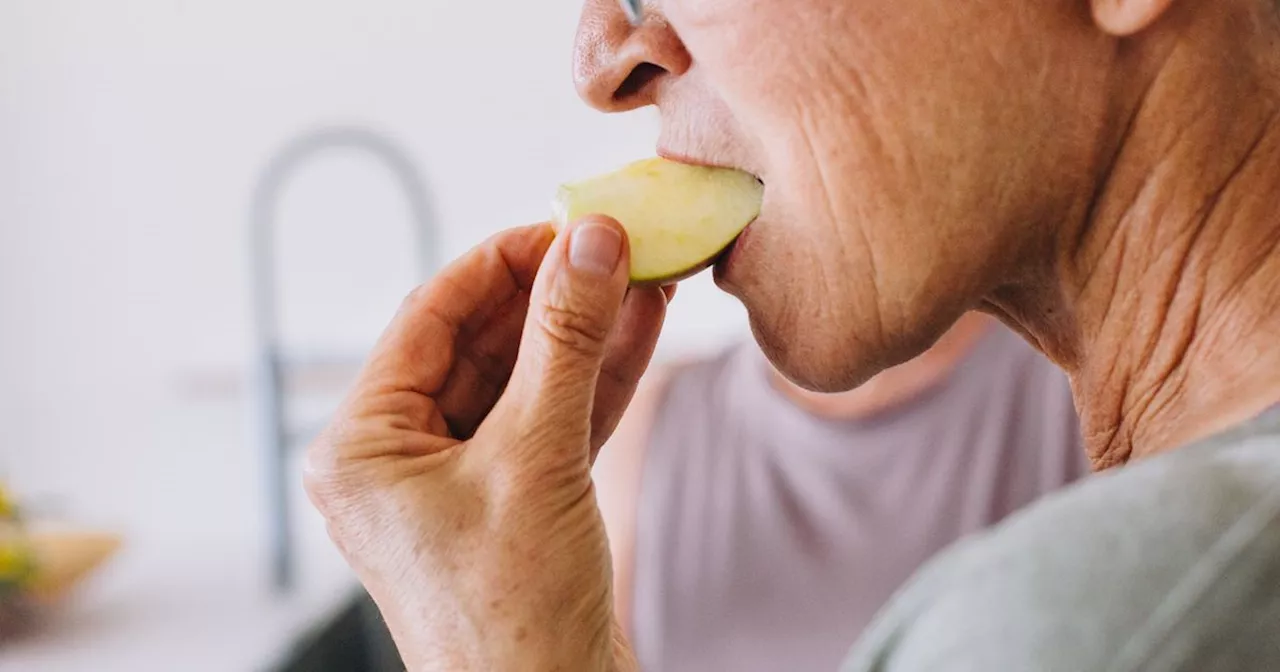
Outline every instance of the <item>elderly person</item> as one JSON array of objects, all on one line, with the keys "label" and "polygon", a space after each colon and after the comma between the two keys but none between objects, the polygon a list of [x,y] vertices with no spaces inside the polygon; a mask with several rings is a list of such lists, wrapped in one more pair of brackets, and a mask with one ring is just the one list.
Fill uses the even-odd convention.
[{"label": "elderly person", "polygon": [[643,669],[663,672],[833,670],[874,614],[924,561],[961,536],[987,527],[1088,471],[1069,387],[1062,372],[1017,336],[980,313],[968,313],[925,354],[883,372],[855,390],[836,394],[813,394],[783,379],[754,347],[738,345],[716,354],[651,371],[594,467],[597,495],[612,551],[616,615]]},{"label": "elderly person", "polygon": [[[632,27],[612,0],[589,0],[578,37],[576,78],[584,98],[605,111],[656,105],[664,117],[660,152],[683,160],[742,167],[766,183],[765,210],[716,271],[721,285],[747,305],[757,339],[782,373],[812,389],[845,390],[923,351],[968,309],[992,312],[1068,371],[1089,455],[1097,467],[1120,467],[1046,499],[998,528],[942,554],[898,594],[851,652],[846,670],[1280,670],[1280,416],[1280,207],[1280,7],[1275,0],[971,0],[668,0],[648,6],[643,23]],[[417,670],[631,669],[635,660],[613,614],[608,547],[590,476],[591,461],[616,424],[652,351],[668,296],[659,290],[627,290],[628,244],[616,223],[592,216],[555,236],[545,224],[508,231],[478,247],[412,295],[387,332],[339,416],[310,452],[309,489],[335,539],[379,605],[410,668]]]}]

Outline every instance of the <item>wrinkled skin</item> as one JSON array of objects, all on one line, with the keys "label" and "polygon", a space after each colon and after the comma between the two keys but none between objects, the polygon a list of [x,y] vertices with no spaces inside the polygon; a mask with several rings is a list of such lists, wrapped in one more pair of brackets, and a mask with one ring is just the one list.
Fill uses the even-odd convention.
[{"label": "wrinkled skin", "polygon": [[[1095,464],[1106,467],[1189,440],[1249,411],[1217,407],[1197,418],[1186,397],[1188,357],[1199,357],[1198,369],[1240,366],[1219,360],[1238,330],[1255,325],[1249,317],[1208,316],[1198,309],[1244,288],[1181,283],[1212,255],[1215,273],[1242,283],[1259,269],[1256,257],[1280,238],[1269,219],[1225,247],[1220,238],[1250,201],[1265,202],[1270,177],[1248,174],[1275,149],[1280,12],[1274,0],[1230,0],[1212,3],[1168,0],[976,0],[962,3],[741,0],[665,0],[649,3],[645,23],[634,29],[619,17],[612,0],[587,0],[578,34],[574,74],[581,97],[604,112],[656,105],[664,123],[657,149],[670,157],[754,171],[766,184],[764,213],[743,238],[718,283],[745,304],[758,340],[780,372],[812,390],[841,391],[924,351],[967,309],[992,311],[1069,372]],[[1269,270],[1247,292],[1264,294]],[[1151,302],[1129,300],[1136,291]]]},{"label": "wrinkled skin", "polygon": [[[659,150],[675,159],[745,168],[766,181],[765,209],[719,270],[719,283],[747,306],[757,336],[778,369],[812,389],[843,390],[925,350],[970,307],[992,311],[1069,371],[1093,461],[1103,467],[1171,449],[1248,417],[1280,400],[1280,211],[1280,9],[1273,0],[657,0],[640,28],[629,27],[613,0],[587,0],[577,44],[574,75],[584,99],[605,111],[657,105],[664,121]],[[332,535],[380,607],[411,670],[633,669],[611,609],[609,552],[590,476],[591,462],[627,404],[653,350],[668,296],[657,290],[627,290],[627,246],[609,256],[613,269],[589,273],[569,263],[581,226],[604,227],[623,235],[615,222],[578,223],[552,243],[547,226],[509,231],[481,245],[415,293],[384,337],[347,403],[309,453],[308,488]]]},{"label": "wrinkled skin", "polygon": [[[629,253],[621,227],[610,219],[573,225],[554,238],[549,224],[511,229],[485,241],[410,295],[376,346],[348,399],[308,452],[306,484],[309,497],[324,516],[331,536],[380,608],[410,670],[600,669],[628,656],[611,611],[610,564],[602,519],[596,504],[590,470],[598,450],[616,426],[652,354],[671,290],[628,287]],[[594,245],[596,270],[572,264],[582,230],[613,231],[611,250]]]},{"label": "wrinkled skin", "polygon": [[[767,185],[765,212],[746,238],[720,285],[746,303],[757,336],[776,365],[799,383],[829,391],[848,389],[884,368],[924,351],[960,314],[1010,278],[1013,264],[1048,264],[1053,236],[1067,218],[1082,216],[1098,165],[1114,140],[1100,132],[1107,118],[1128,103],[1113,95],[1125,82],[1107,82],[1113,44],[1093,26],[1086,4],[1073,0],[1040,1],[1035,12],[1009,9],[1024,3],[990,0],[957,3],[729,0],[655,2],[648,23],[634,32],[618,20],[614,1],[590,0],[584,10],[575,74],[582,96],[606,111],[656,103],[664,121],[659,151],[695,161],[743,168],[760,176]],[[643,61],[664,69],[640,86],[623,84]]]}]

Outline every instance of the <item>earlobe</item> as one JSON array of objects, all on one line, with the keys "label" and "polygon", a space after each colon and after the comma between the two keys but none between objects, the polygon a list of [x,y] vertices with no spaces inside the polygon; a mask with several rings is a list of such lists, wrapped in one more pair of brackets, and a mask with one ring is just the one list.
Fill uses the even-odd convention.
[{"label": "earlobe", "polygon": [[1149,27],[1168,10],[1174,0],[1090,0],[1095,24],[1104,31],[1117,37],[1125,37],[1133,35]]}]

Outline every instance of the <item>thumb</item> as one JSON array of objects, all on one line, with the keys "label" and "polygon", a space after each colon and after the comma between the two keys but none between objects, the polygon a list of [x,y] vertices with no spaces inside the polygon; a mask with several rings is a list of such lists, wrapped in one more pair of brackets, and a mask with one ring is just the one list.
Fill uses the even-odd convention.
[{"label": "thumb", "polygon": [[582,460],[588,460],[592,407],[609,335],[619,316],[628,287],[629,247],[625,232],[615,220],[593,215],[563,229],[546,254],[533,287],[516,364],[507,388],[495,411],[494,428],[515,429],[521,439],[515,443],[539,452],[563,450],[582,453]]}]

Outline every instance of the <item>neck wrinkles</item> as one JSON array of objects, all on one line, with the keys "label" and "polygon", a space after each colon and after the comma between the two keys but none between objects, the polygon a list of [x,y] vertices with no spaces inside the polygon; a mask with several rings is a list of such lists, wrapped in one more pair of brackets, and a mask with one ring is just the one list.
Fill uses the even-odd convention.
[{"label": "neck wrinkles", "polygon": [[1054,320],[1025,320],[1024,327],[1070,372],[1091,459],[1100,469],[1182,445],[1244,420],[1280,400],[1280,201],[1280,80],[1279,73],[1250,49],[1277,49],[1265,25],[1244,36],[1236,25],[1236,34],[1217,32],[1213,42],[1203,32],[1183,34],[1163,61],[1130,120],[1074,242],[1059,249],[1057,298],[1061,310],[1045,310],[1044,302],[1022,315],[1055,316]]}]

